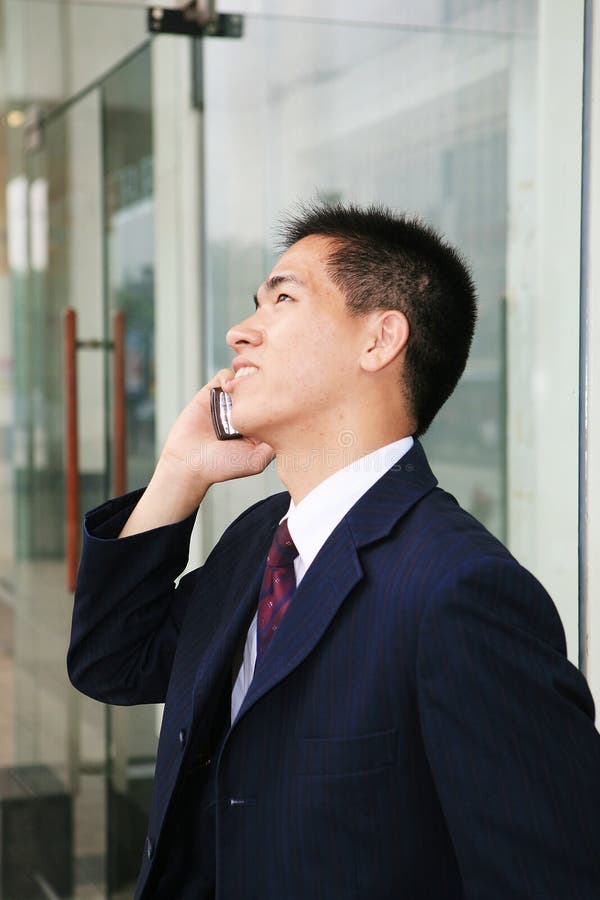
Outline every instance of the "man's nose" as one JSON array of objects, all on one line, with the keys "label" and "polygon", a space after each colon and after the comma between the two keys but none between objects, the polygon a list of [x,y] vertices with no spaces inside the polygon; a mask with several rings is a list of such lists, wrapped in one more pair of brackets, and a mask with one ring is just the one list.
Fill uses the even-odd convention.
[{"label": "man's nose", "polygon": [[242,322],[234,326],[227,332],[226,341],[228,345],[239,353],[245,345],[257,346],[262,342],[263,338],[261,330],[253,325],[250,317]]}]

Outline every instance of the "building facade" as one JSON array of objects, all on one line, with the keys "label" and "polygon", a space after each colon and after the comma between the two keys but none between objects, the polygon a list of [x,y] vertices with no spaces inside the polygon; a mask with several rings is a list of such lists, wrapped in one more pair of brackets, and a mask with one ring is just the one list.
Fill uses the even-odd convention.
[{"label": "building facade", "polygon": [[[594,695],[600,698],[600,566],[593,551],[600,539],[600,367],[592,353],[600,327],[600,271],[591,248],[600,229],[600,16],[592,0],[344,0],[219,0],[225,35],[158,34],[150,28],[145,0],[0,0],[0,180],[6,201],[0,209],[0,818],[0,897],[129,898],[143,843],[161,708],[106,708],[75,693],[64,669],[72,603],[72,573],[80,515],[112,493],[145,484],[172,420],[197,388],[230,359],[224,332],[251,310],[253,293],[276,257],[276,221],[296,201],[315,197],[380,203],[423,216],[462,249],[472,264],[481,302],[478,329],[466,376],[423,440],[437,476],[549,589],[562,615],[571,660],[587,673]],[[189,565],[199,563],[237,512],[280,485],[271,468],[261,476],[212,488],[199,514]],[[158,2],[156,21],[182,4]]]}]

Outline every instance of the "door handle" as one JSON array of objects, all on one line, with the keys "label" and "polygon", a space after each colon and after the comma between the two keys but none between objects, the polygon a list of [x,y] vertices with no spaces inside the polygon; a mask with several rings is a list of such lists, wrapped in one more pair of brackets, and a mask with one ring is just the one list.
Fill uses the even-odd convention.
[{"label": "door handle", "polygon": [[113,389],[114,393],[113,412],[113,492],[116,497],[126,493],[126,403],[125,380],[125,313],[117,310],[113,315]]},{"label": "door handle", "polygon": [[80,514],[80,499],[77,353],[78,349],[107,349],[113,351],[113,387],[114,393],[113,416],[113,452],[112,457],[113,479],[113,493],[120,496],[126,492],[126,405],[125,380],[125,314],[121,311],[115,312],[113,318],[113,341],[92,340],[82,341],[77,339],[77,314],[74,308],[66,308],[63,316],[64,377],[65,411],[65,508],[66,580],[67,590],[75,591],[79,558]]},{"label": "door handle", "polygon": [[75,591],[79,554],[79,499],[80,487],[79,482],[77,388],[77,361],[76,357],[77,345],[77,314],[73,308],[66,308],[63,315],[63,325],[65,396],[65,466],[66,556],[66,574],[67,590]]}]

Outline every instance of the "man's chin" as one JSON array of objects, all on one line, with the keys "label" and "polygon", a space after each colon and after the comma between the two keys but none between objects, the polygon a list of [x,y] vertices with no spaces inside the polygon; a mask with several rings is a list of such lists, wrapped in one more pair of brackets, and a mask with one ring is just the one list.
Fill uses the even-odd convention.
[{"label": "man's chin", "polygon": [[245,437],[249,438],[257,443],[266,440],[263,436],[263,429],[260,422],[256,422],[251,416],[236,416],[231,414],[231,423],[234,429]]},{"label": "man's chin", "polygon": [[262,421],[258,421],[250,416],[240,416],[236,418],[232,416],[231,423],[237,432],[257,443],[264,442],[271,445],[274,435],[277,430],[272,424],[270,426]]},{"label": "man's chin", "polygon": [[231,423],[238,433],[257,442],[264,442],[270,445],[276,441],[282,430],[283,422],[277,416],[275,411],[258,402],[252,402],[252,398],[246,396],[238,398],[232,395]]}]

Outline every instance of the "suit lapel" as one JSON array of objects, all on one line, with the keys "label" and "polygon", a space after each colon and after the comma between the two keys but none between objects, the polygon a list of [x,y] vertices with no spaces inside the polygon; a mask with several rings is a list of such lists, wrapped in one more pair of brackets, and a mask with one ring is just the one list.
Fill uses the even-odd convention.
[{"label": "suit lapel", "polygon": [[[271,504],[260,527],[254,526],[241,533],[238,545],[232,549],[232,556],[238,560],[239,564],[221,572],[218,583],[211,591],[212,596],[197,606],[205,651],[201,656],[193,686],[193,707],[197,716],[203,705],[214,693],[216,685],[225,676],[230,677],[232,664],[239,642],[244,640],[247,629],[256,610],[257,600],[267,552],[279,521],[289,505],[289,494],[277,495],[275,504]],[[212,621],[207,631],[207,603],[212,603]],[[215,596],[219,596],[220,603],[215,603]]]},{"label": "suit lapel", "polygon": [[402,517],[426,494],[433,490],[437,482],[430,469],[420,443],[416,440],[411,450],[374,485],[355,505],[334,530],[305,574],[277,633],[272,639],[256,671],[236,722],[269,690],[297,667],[316,646],[344,600],[363,577],[359,550],[371,543],[386,538]]},{"label": "suit lapel", "polygon": [[261,661],[257,666],[253,680],[240,711],[239,717],[276,683],[280,681],[302,662],[315,647],[346,597],[362,577],[362,569],[354,545],[343,521],[330,537],[306,573],[281,624],[278,632],[272,639]]}]

